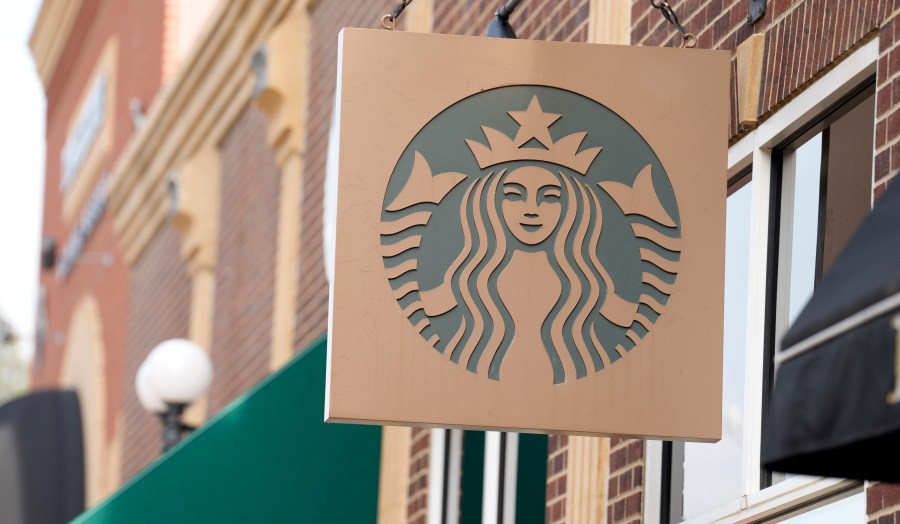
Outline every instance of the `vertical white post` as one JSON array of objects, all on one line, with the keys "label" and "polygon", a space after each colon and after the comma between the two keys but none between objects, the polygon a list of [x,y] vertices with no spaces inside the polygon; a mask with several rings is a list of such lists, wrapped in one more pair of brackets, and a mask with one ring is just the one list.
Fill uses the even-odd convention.
[{"label": "vertical white post", "polygon": [[430,445],[428,479],[428,524],[443,524],[444,509],[443,505],[444,483],[444,470],[446,447],[446,437],[449,430],[441,429],[432,429],[430,433]]},{"label": "vertical white post", "polygon": [[662,491],[662,442],[657,440],[645,440],[644,495],[644,524],[659,524],[661,510],[660,506]]},{"label": "vertical white post", "polygon": [[763,387],[762,379],[765,362],[766,289],[769,239],[769,219],[772,157],[771,150],[761,148],[758,143],[754,144],[752,176],[750,249],[749,271],[746,368],[745,373],[745,407],[746,413],[743,438],[743,491],[746,496],[761,489],[761,456],[760,451]]},{"label": "vertical white post", "polygon": [[445,511],[446,515],[446,522],[449,524],[455,524],[459,522],[460,514],[460,488],[462,464],[463,431],[454,429],[448,431],[449,445],[447,448],[449,455],[447,462],[446,462],[448,470],[446,475],[447,487],[446,486],[447,499]]},{"label": "vertical white post", "polygon": [[505,433],[506,438],[504,468],[504,478],[502,490],[503,494],[503,524],[515,524],[516,521],[515,516],[517,485],[517,477],[518,449],[519,435],[516,433]]},{"label": "vertical white post", "polygon": [[500,475],[501,439],[501,432],[485,432],[484,472],[483,491],[482,523],[496,523],[499,510]]}]

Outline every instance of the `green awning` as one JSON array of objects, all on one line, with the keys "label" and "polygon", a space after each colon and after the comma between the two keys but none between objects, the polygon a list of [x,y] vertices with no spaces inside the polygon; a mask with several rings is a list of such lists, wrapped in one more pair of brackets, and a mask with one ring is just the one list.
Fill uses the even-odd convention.
[{"label": "green awning", "polygon": [[104,501],[76,518],[75,523],[156,524],[160,523],[251,522],[371,522],[376,521],[381,427],[328,424],[323,423],[325,377],[326,343],[324,336],[297,356],[294,360],[241,397]]}]

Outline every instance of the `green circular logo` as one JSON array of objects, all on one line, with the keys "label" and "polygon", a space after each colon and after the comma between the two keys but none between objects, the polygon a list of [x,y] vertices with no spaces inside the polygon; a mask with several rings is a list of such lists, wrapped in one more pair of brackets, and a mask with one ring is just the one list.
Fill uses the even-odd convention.
[{"label": "green circular logo", "polygon": [[402,312],[425,341],[442,356],[469,371],[500,382],[510,376],[562,384],[608,368],[635,348],[658,320],[672,292],[680,256],[681,225],[677,202],[665,169],[649,145],[631,125],[604,105],[574,92],[546,86],[516,85],[481,92],[455,103],[430,120],[411,141],[396,164],[387,188],[381,215],[381,246],[386,276]]}]

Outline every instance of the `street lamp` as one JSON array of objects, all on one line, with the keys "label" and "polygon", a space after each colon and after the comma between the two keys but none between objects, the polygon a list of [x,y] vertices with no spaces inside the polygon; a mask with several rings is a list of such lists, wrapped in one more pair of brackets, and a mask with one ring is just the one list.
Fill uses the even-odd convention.
[{"label": "street lamp", "polygon": [[212,367],[209,357],[203,349],[193,342],[183,339],[171,339],[161,343],[153,348],[139,368],[136,376],[135,385],[138,398],[141,404],[147,411],[159,415],[163,423],[163,442],[162,451],[166,452],[179,442],[184,433],[194,428],[181,423],[181,417],[186,407],[198,399],[208,387],[212,378]]},{"label": "street lamp", "polygon": [[509,17],[522,1],[520,0],[509,0],[495,12],[495,17],[487,28],[486,37],[501,38],[516,39],[517,35],[509,22]]}]

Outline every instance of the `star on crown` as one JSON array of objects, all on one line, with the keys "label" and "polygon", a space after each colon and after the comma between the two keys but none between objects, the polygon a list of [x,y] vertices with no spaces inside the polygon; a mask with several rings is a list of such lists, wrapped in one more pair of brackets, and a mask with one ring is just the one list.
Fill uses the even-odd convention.
[{"label": "star on crown", "polygon": [[[512,111],[507,113],[521,126],[514,140],[496,129],[485,126],[481,126],[489,145],[485,145],[467,138],[466,142],[482,169],[501,163],[517,160],[535,160],[548,162],[566,167],[584,175],[602,148],[598,147],[591,148],[578,152],[587,132],[580,132],[568,135],[555,142],[550,138],[549,127],[559,119],[561,115],[543,112],[538,99],[534,95],[526,111]],[[523,147],[536,140],[542,147]]]}]

